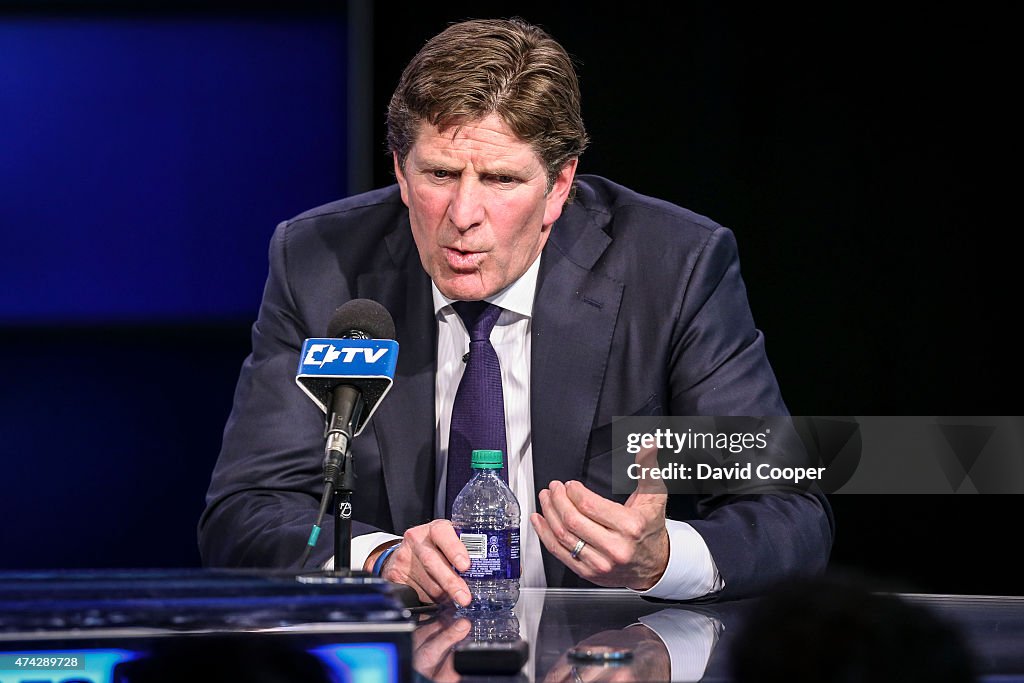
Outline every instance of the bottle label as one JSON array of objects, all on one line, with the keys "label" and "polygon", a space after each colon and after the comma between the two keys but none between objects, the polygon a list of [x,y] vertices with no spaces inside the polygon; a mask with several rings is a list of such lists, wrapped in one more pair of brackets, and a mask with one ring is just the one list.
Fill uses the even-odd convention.
[{"label": "bottle label", "polygon": [[470,570],[459,573],[463,578],[483,580],[520,579],[520,532],[518,528],[497,530],[467,527],[455,527],[456,532],[466,547],[471,561]]}]

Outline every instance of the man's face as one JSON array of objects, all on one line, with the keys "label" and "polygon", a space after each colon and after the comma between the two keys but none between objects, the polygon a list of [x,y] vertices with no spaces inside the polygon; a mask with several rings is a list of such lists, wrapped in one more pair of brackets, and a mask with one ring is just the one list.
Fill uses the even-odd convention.
[{"label": "man's face", "polygon": [[496,113],[485,118],[441,131],[424,122],[402,168],[395,157],[395,169],[403,201],[409,210],[412,233],[424,268],[443,295],[456,300],[481,300],[498,292],[519,278],[539,255],[550,234],[550,227],[559,218],[575,172],[576,160],[571,161],[561,171],[549,193],[545,165],[528,144],[519,139]]}]

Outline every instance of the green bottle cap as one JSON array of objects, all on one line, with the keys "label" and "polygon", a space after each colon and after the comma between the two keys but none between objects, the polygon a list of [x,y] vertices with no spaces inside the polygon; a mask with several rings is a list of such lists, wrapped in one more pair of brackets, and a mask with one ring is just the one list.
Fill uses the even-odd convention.
[{"label": "green bottle cap", "polygon": [[473,450],[471,458],[471,467],[475,469],[500,469],[503,464],[503,452],[500,450]]}]

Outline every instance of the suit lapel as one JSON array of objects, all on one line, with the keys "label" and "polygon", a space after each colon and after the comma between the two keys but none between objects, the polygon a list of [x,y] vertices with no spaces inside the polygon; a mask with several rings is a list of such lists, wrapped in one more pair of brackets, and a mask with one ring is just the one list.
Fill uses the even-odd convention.
[{"label": "suit lapel", "polygon": [[435,423],[436,323],[434,318],[429,278],[422,269],[407,222],[386,236],[386,243],[395,269],[366,273],[357,279],[358,296],[376,300],[386,307],[393,316],[399,348],[399,357],[394,384],[387,398],[380,405],[373,421],[379,448],[382,455],[382,465],[391,517],[396,530],[401,530],[432,520],[434,511],[435,451]]},{"label": "suit lapel", "polygon": [[[546,488],[551,480],[565,481],[582,477],[585,456],[595,416],[623,291],[622,283],[592,272],[591,268],[610,242],[608,235],[600,229],[589,212],[577,205],[571,205],[553,231],[542,257],[532,324],[531,427],[535,491]],[[545,550],[544,559],[548,585],[560,586],[566,568]]]}]

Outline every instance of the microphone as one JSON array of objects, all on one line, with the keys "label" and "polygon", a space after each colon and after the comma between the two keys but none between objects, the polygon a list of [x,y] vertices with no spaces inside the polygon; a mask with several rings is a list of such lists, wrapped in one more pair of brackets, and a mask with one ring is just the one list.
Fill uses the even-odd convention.
[{"label": "microphone", "polygon": [[398,343],[394,340],[395,329],[392,317],[380,303],[367,299],[353,299],[336,309],[328,325],[327,338],[311,338],[304,341],[296,380],[297,384],[327,416],[325,431],[328,452],[345,453],[352,438],[358,436],[392,386],[398,357]]},{"label": "microphone", "polygon": [[300,567],[304,567],[319,536],[321,522],[333,494],[335,505],[335,572],[350,575],[352,496],[355,477],[349,445],[352,439],[360,434],[393,383],[398,353],[393,318],[381,304],[367,299],[355,299],[347,302],[335,310],[328,325],[328,337],[306,339],[301,350],[296,383],[326,415],[324,470],[324,489],[316,519],[303,553],[298,562]]}]

